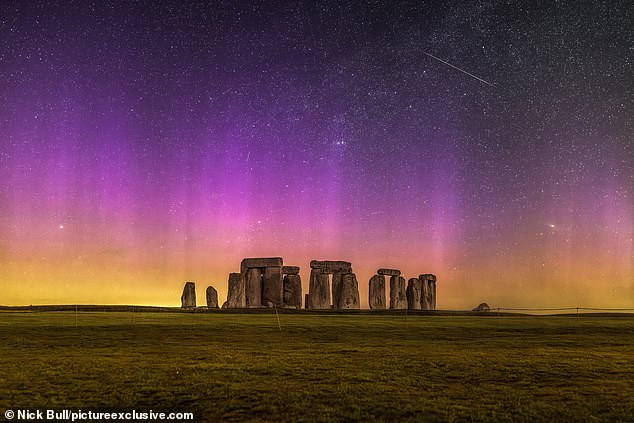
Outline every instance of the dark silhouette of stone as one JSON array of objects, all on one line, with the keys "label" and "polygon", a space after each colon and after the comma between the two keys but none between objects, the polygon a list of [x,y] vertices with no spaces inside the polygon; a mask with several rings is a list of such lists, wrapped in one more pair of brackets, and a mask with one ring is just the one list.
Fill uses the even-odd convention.
[{"label": "dark silhouette of stone", "polygon": [[481,303],[475,308],[471,310],[474,312],[490,312],[490,308],[488,304],[486,303]]},{"label": "dark silhouette of stone", "polygon": [[246,307],[245,280],[240,273],[229,273],[227,301],[223,304],[223,308],[242,308]]},{"label": "dark silhouette of stone", "polygon": [[218,301],[218,294],[216,290],[216,289],[211,286],[208,286],[206,290],[206,295],[207,307],[213,309],[217,309],[219,308]]},{"label": "dark silhouette of stone", "polygon": [[[358,283],[355,274],[342,274],[340,278],[340,283],[337,303],[335,308],[342,310],[347,309],[360,309],[360,300]],[[334,282],[334,275],[333,280]]]},{"label": "dark silhouette of stone", "polygon": [[382,310],[386,309],[386,281],[385,276],[381,275],[374,275],[369,281],[369,305],[370,309],[375,310]]},{"label": "dark silhouette of stone", "polygon": [[309,303],[312,309],[331,309],[331,296],[329,278],[328,273],[323,273],[318,269],[311,269],[309,289],[310,302]]},{"label": "dark silhouette of stone", "polygon": [[381,275],[390,276],[400,276],[401,273],[400,270],[394,269],[380,268],[382,269],[378,269],[377,274]]},{"label": "dark silhouette of stone", "polygon": [[406,290],[405,279],[400,276],[391,276],[390,281],[390,304],[389,308],[395,310],[407,309],[407,303]]},{"label": "dark silhouette of stone", "polygon": [[195,282],[186,282],[183,291],[181,298],[181,307],[185,309],[194,308],[196,307],[196,301]]},{"label": "dark silhouette of stone", "polygon": [[408,309],[413,310],[421,310],[421,300],[422,282],[417,278],[409,278],[406,293]]},{"label": "dark silhouette of stone", "polygon": [[321,271],[321,273],[333,274],[338,272],[343,274],[348,273],[352,273],[351,263],[344,261],[323,261],[311,260],[310,265],[311,269],[317,269]]},{"label": "dark silhouette of stone", "polygon": [[422,283],[421,300],[421,306],[423,310],[436,310],[436,276],[432,274],[421,274],[419,277]]},{"label": "dark silhouette of stone", "polygon": [[433,278],[429,280],[431,295],[432,300],[431,301],[431,307],[432,311],[437,309],[436,299],[437,301],[436,288],[436,277],[433,275],[429,275],[433,277]]},{"label": "dark silhouette of stone", "polygon": [[286,274],[283,279],[284,293],[284,301],[283,306],[286,307],[300,309],[302,305],[302,290],[301,279],[298,274]]},{"label": "dark silhouette of stone", "polygon": [[305,294],[305,309],[312,309],[312,303],[311,298],[309,294]]},{"label": "dark silhouette of stone", "polygon": [[262,303],[270,308],[269,303],[276,307],[281,307],[283,304],[283,294],[284,290],[283,286],[282,267],[265,267],[262,282]]},{"label": "dark silhouette of stone", "polygon": [[241,273],[245,273],[247,269],[252,268],[278,267],[283,267],[283,259],[279,257],[273,257],[271,258],[246,258],[242,260],[241,265]]},{"label": "dark silhouette of stone", "polygon": [[295,275],[299,274],[300,268],[297,266],[283,266],[282,269],[282,273],[285,274]]},{"label": "dark silhouette of stone", "polygon": [[246,307],[253,308],[262,307],[262,271],[258,268],[248,268],[246,275]]}]

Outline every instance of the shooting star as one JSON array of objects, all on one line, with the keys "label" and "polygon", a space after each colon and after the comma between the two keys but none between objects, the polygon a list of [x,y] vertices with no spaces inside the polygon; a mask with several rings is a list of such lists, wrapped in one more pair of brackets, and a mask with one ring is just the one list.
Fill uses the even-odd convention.
[{"label": "shooting star", "polygon": [[480,81],[485,84],[486,84],[495,88],[497,88],[496,85],[486,81],[485,80],[474,75],[470,73],[439,58],[427,52],[421,50],[423,53],[457,70]]}]

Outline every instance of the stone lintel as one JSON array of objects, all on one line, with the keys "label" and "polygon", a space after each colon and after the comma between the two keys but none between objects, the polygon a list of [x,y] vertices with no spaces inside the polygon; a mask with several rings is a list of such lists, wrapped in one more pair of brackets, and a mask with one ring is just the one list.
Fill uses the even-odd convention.
[{"label": "stone lintel", "polygon": [[323,260],[325,261],[312,260],[310,263],[311,269],[321,270],[321,273],[340,273],[344,274],[348,273],[352,273],[351,263],[346,261],[333,261]]},{"label": "stone lintel", "polygon": [[272,257],[270,258],[244,258],[241,263],[241,273],[243,273],[249,268],[255,268],[278,267],[283,267],[283,259],[280,257]]},{"label": "stone lintel", "polygon": [[377,270],[377,274],[381,275],[392,276],[399,276],[401,275],[401,271],[397,269],[381,268]]}]

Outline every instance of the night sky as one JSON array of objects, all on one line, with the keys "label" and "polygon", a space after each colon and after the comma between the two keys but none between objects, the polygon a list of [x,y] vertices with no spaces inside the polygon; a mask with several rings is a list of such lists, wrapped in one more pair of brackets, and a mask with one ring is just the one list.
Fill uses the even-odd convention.
[{"label": "night sky", "polygon": [[199,303],[208,284],[215,286],[224,302],[229,272],[238,271],[242,257],[283,256],[287,265],[300,265],[306,291],[310,259],[351,260],[361,286],[362,307],[367,307],[367,282],[378,267],[396,267],[408,278],[427,272],[438,274],[438,308],[463,309],[485,301],[493,307],[634,307],[634,7],[631,1],[581,2],[577,1],[381,2],[213,2],[206,4],[175,1],[66,2],[4,1],[0,3],[0,299],[2,305],[72,303],[178,305],[185,280],[197,281]]}]

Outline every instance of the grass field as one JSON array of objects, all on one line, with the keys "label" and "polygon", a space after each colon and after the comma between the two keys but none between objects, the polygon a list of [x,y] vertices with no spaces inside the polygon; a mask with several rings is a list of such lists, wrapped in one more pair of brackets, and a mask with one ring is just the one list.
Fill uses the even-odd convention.
[{"label": "grass field", "polygon": [[252,314],[155,312],[27,312],[0,311],[0,410],[35,408],[61,409],[194,411],[197,421],[356,421],[466,421],[597,421],[634,421],[634,317],[436,316],[372,314],[279,314],[281,331],[275,313]]}]

